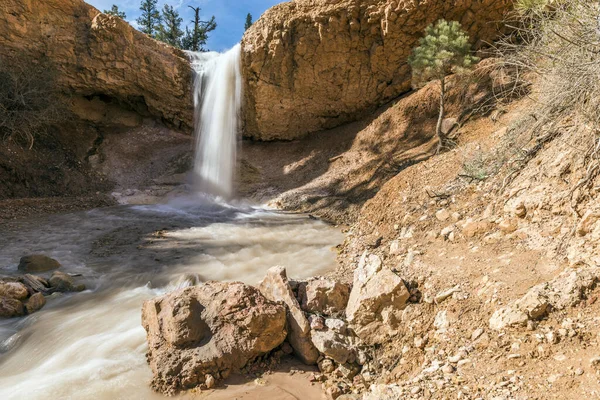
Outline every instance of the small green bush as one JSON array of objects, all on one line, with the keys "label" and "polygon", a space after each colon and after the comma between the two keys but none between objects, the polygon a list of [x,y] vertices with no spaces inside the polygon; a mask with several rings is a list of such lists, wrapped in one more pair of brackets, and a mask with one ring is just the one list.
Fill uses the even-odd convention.
[{"label": "small green bush", "polygon": [[470,70],[479,59],[471,54],[471,47],[468,36],[459,23],[455,21],[449,22],[442,19],[426,28],[424,37],[420,39],[419,46],[414,49],[409,61],[413,74],[413,84],[418,87],[432,81],[439,81],[441,89],[439,117],[436,132],[439,139],[438,152],[447,144],[447,139],[442,131],[442,124],[445,114],[446,86],[446,76],[452,73]]}]

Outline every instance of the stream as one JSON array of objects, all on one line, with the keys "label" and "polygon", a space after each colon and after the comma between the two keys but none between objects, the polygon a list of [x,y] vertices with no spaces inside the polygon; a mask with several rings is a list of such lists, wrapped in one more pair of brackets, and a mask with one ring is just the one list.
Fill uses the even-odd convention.
[{"label": "stream", "polygon": [[331,270],[335,264],[335,253],[331,248],[343,241],[343,235],[331,226],[303,215],[286,214],[242,204],[230,205],[200,196],[176,199],[166,204],[146,206],[121,206],[7,222],[0,226],[0,275],[15,275],[20,257],[38,252],[61,261],[63,272],[83,275],[77,280],[86,284],[87,290],[80,293],[50,296],[45,307],[36,313],[23,318],[0,320],[0,399],[160,399],[164,397],[149,390],[151,371],[145,360],[146,345],[145,332],[141,325],[141,307],[144,300],[201,281],[215,280],[258,284],[269,267],[285,265],[291,278],[304,278]]}]

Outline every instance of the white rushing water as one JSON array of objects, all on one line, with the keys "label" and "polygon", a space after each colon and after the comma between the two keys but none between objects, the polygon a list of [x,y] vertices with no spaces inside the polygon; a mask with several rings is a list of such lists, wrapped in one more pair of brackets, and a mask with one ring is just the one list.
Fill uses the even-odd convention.
[{"label": "white rushing water", "polygon": [[[324,223],[311,220],[305,216],[281,214],[248,207],[239,207],[207,201],[190,205],[180,201],[169,205],[116,207],[54,216],[0,225],[0,274],[16,275],[19,258],[26,253],[44,253],[61,260],[63,273],[80,273],[89,290],[83,292],[50,297],[42,310],[28,317],[0,320],[0,400],[83,399],[107,400],[124,399],[167,399],[149,389],[151,371],[145,360],[146,345],[145,332],[141,325],[141,308],[143,301],[190,283],[189,276],[201,281],[211,280],[240,281],[256,285],[270,266],[286,265],[290,277],[301,278],[324,272],[335,266],[335,253],[330,249],[342,240],[342,234]],[[216,393],[217,398],[229,398]]]},{"label": "white rushing water", "polygon": [[194,92],[196,148],[194,170],[200,191],[227,198],[231,197],[233,190],[233,179],[235,170],[237,139],[239,128],[239,116],[242,99],[242,82],[240,68],[240,58],[241,48],[239,44],[224,54],[212,52],[206,53],[199,53],[189,52],[193,67],[196,72]]}]

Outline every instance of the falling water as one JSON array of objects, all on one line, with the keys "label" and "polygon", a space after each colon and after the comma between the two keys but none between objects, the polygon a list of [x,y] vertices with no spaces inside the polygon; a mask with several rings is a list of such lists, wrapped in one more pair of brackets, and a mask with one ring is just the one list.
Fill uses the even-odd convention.
[{"label": "falling water", "polygon": [[242,83],[240,69],[240,44],[225,53],[221,54],[213,52],[207,53],[189,53],[196,74],[194,91],[196,148],[195,157],[194,171],[199,189],[203,192],[228,198],[232,195],[234,170],[236,157],[237,135],[239,128],[239,114],[241,106],[242,90]]}]

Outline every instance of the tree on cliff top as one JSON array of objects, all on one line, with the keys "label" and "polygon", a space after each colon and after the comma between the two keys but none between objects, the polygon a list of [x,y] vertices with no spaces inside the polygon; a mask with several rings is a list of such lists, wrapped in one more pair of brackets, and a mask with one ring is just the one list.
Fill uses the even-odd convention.
[{"label": "tree on cliff top", "polygon": [[201,8],[189,6],[194,12],[194,18],[192,21],[192,30],[189,30],[186,26],[186,33],[182,40],[182,48],[187,50],[196,51],[207,51],[204,47],[208,38],[208,33],[216,29],[217,25],[214,15],[209,21],[200,21],[200,14]]},{"label": "tree on cliff top", "polygon": [[418,87],[432,81],[439,81],[441,89],[439,116],[436,131],[439,140],[438,147],[438,154],[448,143],[448,139],[442,131],[442,124],[445,114],[446,86],[446,76],[454,72],[461,72],[471,69],[478,59],[471,54],[471,47],[467,33],[462,29],[460,24],[456,21],[448,22],[444,20],[440,20],[436,23],[428,26],[425,31],[425,36],[419,40],[419,46],[414,49],[409,61],[413,71],[413,84]]},{"label": "tree on cliff top", "polygon": [[157,33],[156,38],[174,47],[180,48],[182,46],[181,39],[184,33],[181,29],[181,24],[183,20],[179,15],[179,13],[171,6],[165,4],[162,13],[162,22]]},{"label": "tree on cliff top", "polygon": [[118,7],[118,6],[113,4],[110,10],[104,10],[104,14],[110,15],[118,17],[125,20],[126,16],[125,12],[120,11]]},{"label": "tree on cliff top", "polygon": [[142,32],[147,34],[153,36],[159,31],[160,27],[161,17],[159,12],[157,8],[157,0],[142,0],[140,7],[140,9],[142,12],[141,16],[136,20]]},{"label": "tree on cliff top", "polygon": [[245,26],[245,31],[249,29],[253,23],[253,19],[251,14],[249,12],[246,17]]}]

